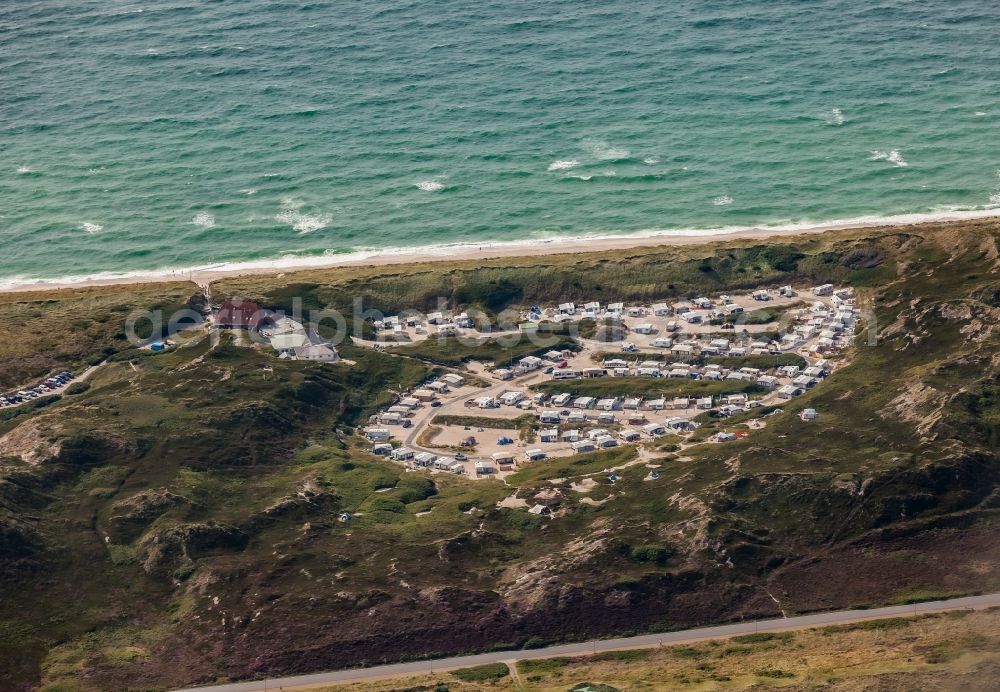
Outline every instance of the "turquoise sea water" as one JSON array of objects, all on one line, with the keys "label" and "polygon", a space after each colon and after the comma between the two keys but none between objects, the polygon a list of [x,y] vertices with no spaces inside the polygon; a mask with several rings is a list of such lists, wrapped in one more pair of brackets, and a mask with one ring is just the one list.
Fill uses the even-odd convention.
[{"label": "turquoise sea water", "polygon": [[382,248],[505,241],[528,238],[807,222],[1000,206],[1000,4],[991,0],[855,1],[593,2],[589,1],[429,2],[114,1],[17,0],[0,6],[0,279],[90,275]]}]

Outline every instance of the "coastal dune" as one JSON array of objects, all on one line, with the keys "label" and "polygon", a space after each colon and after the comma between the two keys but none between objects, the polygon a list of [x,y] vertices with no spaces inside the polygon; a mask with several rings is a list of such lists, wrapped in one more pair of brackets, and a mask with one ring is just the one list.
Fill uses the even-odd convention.
[{"label": "coastal dune", "polygon": [[584,253],[594,253],[635,249],[706,244],[712,243],[786,241],[791,237],[836,231],[894,229],[918,230],[925,227],[955,226],[991,220],[1000,217],[1000,208],[937,214],[918,214],[837,221],[820,224],[794,224],[778,227],[650,232],[641,234],[582,237],[560,237],[499,243],[463,244],[361,251],[350,253],[303,257],[299,256],[251,262],[223,263],[194,267],[113,274],[82,275],[49,279],[13,278],[0,281],[0,292],[23,292],[40,290],[153,283],[187,280],[203,285],[219,280],[244,276],[280,276],[292,272],[342,267],[370,267],[438,262],[471,262]]}]

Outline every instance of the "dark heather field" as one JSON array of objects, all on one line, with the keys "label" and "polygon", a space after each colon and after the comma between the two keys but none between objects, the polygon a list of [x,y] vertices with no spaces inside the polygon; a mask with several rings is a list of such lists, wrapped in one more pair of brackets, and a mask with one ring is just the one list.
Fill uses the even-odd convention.
[{"label": "dark heather field", "polygon": [[[664,446],[654,450],[662,478],[651,483],[630,472],[612,486],[600,471],[636,453],[621,449],[530,466],[502,483],[412,472],[370,455],[357,429],[394,388],[416,385],[443,365],[510,357],[493,342],[407,347],[402,358],[343,343],[339,350],[353,365],[281,361],[232,334],[216,345],[195,329],[164,355],[132,349],[121,332],[124,318],[134,307],[203,308],[207,300],[193,283],[0,295],[0,385],[25,385],[54,370],[98,367],[86,388],[0,413],[0,689],[103,690],[159,688],[655,630],[813,611],[1000,591],[1000,457],[1000,221],[830,232],[762,244],[729,243],[499,261],[311,271],[286,276],[234,278],[212,284],[212,301],[239,295],[269,307],[337,308],[350,316],[356,295],[380,310],[434,309],[437,297],[496,316],[506,308],[565,300],[640,300],[828,281],[853,286],[875,322],[876,346],[862,332],[837,375],[771,417],[766,428],[732,444],[695,446],[679,457]],[[496,504],[513,493],[530,500],[555,479],[589,473],[599,485],[586,497],[562,487],[558,516],[550,520]],[[806,430],[796,414],[807,406],[823,412]],[[708,419],[698,434],[709,435],[718,424]],[[343,510],[358,515],[348,524],[337,521]],[[579,388],[622,387],[612,380]]]}]

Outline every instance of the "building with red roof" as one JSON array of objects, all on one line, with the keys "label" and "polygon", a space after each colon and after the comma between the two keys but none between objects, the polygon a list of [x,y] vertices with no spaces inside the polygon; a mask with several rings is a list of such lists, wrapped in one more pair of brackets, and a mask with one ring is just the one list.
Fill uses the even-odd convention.
[{"label": "building with red roof", "polygon": [[258,329],[272,323],[272,320],[262,308],[255,302],[238,298],[232,298],[225,301],[214,317],[217,326],[228,328]]}]

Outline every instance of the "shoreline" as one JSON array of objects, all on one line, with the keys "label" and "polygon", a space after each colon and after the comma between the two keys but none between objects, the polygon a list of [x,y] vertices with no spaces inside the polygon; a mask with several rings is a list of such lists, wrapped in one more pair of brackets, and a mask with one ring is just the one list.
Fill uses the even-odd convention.
[{"label": "shoreline", "polygon": [[0,279],[0,293],[21,293],[37,291],[188,281],[203,285],[226,278],[254,275],[278,276],[303,270],[359,266],[385,266],[453,260],[491,260],[507,258],[595,252],[659,246],[694,245],[717,241],[759,240],[834,231],[976,220],[1000,217],[1000,207],[976,210],[906,214],[882,217],[865,217],[816,223],[794,223],[784,225],[696,230],[652,231],[615,235],[569,236],[486,243],[460,243],[430,246],[361,250],[346,253],[315,256],[294,256],[265,260],[220,263],[183,268],[72,276],[49,279],[18,278]]}]

